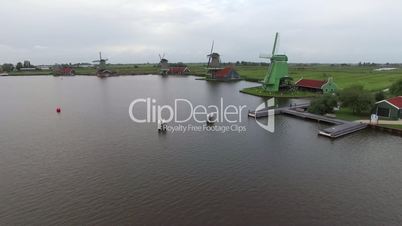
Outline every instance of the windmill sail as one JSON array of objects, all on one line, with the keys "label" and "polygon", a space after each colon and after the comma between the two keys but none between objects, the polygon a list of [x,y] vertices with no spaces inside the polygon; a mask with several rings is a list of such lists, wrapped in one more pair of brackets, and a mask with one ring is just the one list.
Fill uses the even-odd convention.
[{"label": "windmill sail", "polygon": [[275,38],[274,44],[272,52],[272,56],[274,56],[276,52],[277,48],[278,41],[279,37],[279,33],[277,31]]},{"label": "windmill sail", "polygon": [[212,45],[209,57],[208,63],[208,67],[209,67],[212,59],[212,57],[214,46],[214,42],[213,40]]}]

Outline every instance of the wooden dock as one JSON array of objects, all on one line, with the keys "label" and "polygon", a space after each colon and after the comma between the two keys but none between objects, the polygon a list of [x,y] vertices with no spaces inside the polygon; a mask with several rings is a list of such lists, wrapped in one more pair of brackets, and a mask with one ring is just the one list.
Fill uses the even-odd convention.
[{"label": "wooden dock", "polygon": [[286,107],[274,108],[265,108],[258,111],[249,111],[249,114],[248,112],[249,117],[259,118],[266,117],[270,114],[268,113],[273,110],[275,114],[282,114],[283,111],[287,110],[306,109],[311,105],[308,103],[304,103],[302,104],[295,104],[291,106]]},{"label": "wooden dock", "polygon": [[353,122],[328,117],[309,113],[305,111],[309,106],[311,104],[307,103],[303,104],[292,105],[288,107],[274,108],[265,108],[259,111],[250,111],[248,115],[255,118],[267,117],[270,111],[274,110],[274,114],[282,114],[305,119],[307,120],[311,120],[319,122],[324,122],[329,124],[333,124],[334,126],[325,129],[319,130],[318,134],[324,136],[331,138],[336,138],[352,133],[365,129],[368,125],[363,123]]},{"label": "wooden dock", "polygon": [[352,133],[365,129],[369,125],[362,123],[349,122],[347,123],[338,125],[324,129],[319,131],[319,135],[326,136],[332,138],[336,138]]}]

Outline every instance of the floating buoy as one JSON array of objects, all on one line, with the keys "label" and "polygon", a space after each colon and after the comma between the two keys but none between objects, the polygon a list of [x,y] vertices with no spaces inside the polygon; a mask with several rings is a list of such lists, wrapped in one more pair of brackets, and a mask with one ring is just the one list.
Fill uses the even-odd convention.
[{"label": "floating buoy", "polygon": [[61,108],[59,107],[55,109],[57,110],[56,111],[57,113],[61,113]]}]

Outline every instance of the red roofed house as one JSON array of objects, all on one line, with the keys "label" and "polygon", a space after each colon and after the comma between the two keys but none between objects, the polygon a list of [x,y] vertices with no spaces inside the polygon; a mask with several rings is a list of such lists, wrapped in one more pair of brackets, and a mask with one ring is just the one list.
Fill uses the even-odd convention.
[{"label": "red roofed house", "polygon": [[235,71],[233,67],[229,66],[222,69],[218,70],[217,70],[212,73],[212,79],[223,80],[228,80],[233,79],[231,80],[236,80],[240,79],[240,75]]},{"label": "red roofed house", "polygon": [[56,65],[54,66],[53,67],[53,75],[56,76],[73,76],[75,73],[74,69],[72,67],[60,65]]},{"label": "red roofed house", "polygon": [[301,79],[295,83],[296,87],[300,90],[305,91],[326,93],[332,93],[336,92],[337,87],[335,83],[333,82],[332,78],[327,79],[329,80],[321,80],[305,79]]},{"label": "red roofed house", "polygon": [[402,119],[402,96],[398,96],[389,99],[380,101],[376,103],[374,108],[373,110],[373,114],[375,114],[379,116],[380,117],[387,118],[395,120]]},{"label": "red roofed house", "polygon": [[189,68],[187,67],[170,67],[168,73],[168,74],[177,75],[182,75],[190,72]]}]

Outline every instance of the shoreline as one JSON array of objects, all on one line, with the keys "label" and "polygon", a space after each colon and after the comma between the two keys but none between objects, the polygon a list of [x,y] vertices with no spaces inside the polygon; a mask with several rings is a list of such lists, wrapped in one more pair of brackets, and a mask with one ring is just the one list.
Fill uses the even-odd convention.
[{"label": "shoreline", "polygon": [[[84,76],[90,76],[97,77],[97,75],[95,74],[87,74],[83,73],[72,75],[57,75],[42,73],[44,74],[12,74],[4,75],[0,76],[1,77],[23,77],[42,76],[46,76],[61,77],[65,77]],[[148,75],[158,75],[163,76],[157,73],[151,73],[147,72],[145,73],[128,73],[118,74],[110,76],[109,77],[131,76]],[[168,76],[176,76],[183,77],[190,76],[201,77],[205,77],[205,75],[199,74],[187,74],[183,75],[165,75]]]},{"label": "shoreline", "polygon": [[[392,71],[374,71],[379,66],[335,65],[323,64],[319,65],[297,64],[289,64],[289,75],[296,81],[301,78],[322,80],[330,76],[339,87],[339,89],[343,89],[353,84],[360,84],[370,91],[375,92],[389,88],[393,83],[402,78],[402,68]],[[120,75],[159,74],[158,67],[154,64],[136,64],[132,65],[116,64],[108,65],[110,69]],[[235,66],[241,78],[245,81],[258,83],[262,81],[266,75],[267,67],[266,65],[242,65],[240,64]],[[54,73],[50,70],[35,71],[13,71],[3,76],[26,76],[47,75],[51,75]],[[206,77],[205,65],[203,64],[193,63],[195,64],[186,64],[191,70],[190,74],[202,78]],[[92,68],[74,68],[77,75],[96,76],[96,69]]]},{"label": "shoreline", "polygon": [[239,92],[250,95],[259,97],[272,98],[272,97],[279,98],[293,98],[297,99],[304,98],[314,98],[322,95],[318,94],[309,92],[300,92],[288,93],[284,92],[284,93],[279,92],[275,93],[271,92],[267,92],[262,89],[262,86],[256,86],[254,87],[250,87],[239,90]]}]

